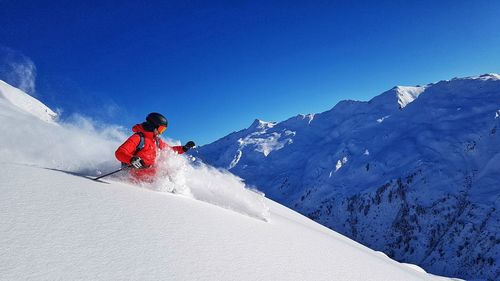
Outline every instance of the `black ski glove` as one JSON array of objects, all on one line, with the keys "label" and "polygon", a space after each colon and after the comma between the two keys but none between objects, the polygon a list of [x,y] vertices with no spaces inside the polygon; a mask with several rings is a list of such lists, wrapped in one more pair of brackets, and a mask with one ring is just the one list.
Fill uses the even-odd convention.
[{"label": "black ski glove", "polygon": [[143,168],[145,165],[144,161],[139,157],[135,156],[133,156],[130,161],[131,167],[139,169],[139,168]]},{"label": "black ski glove", "polygon": [[195,143],[193,141],[189,141],[183,146],[182,147],[183,151],[186,152],[190,149],[194,147],[195,147]]}]

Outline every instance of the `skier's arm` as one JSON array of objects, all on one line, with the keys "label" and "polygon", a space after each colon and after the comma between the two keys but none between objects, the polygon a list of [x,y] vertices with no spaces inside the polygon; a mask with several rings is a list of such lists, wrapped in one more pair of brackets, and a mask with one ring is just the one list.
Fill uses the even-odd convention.
[{"label": "skier's arm", "polygon": [[183,146],[172,146],[171,149],[175,151],[175,152],[179,154],[183,154],[185,152],[182,147]]},{"label": "skier's arm", "polygon": [[185,145],[181,146],[176,146],[172,148],[175,151],[180,154],[182,154],[186,152],[190,149],[194,147],[195,147],[195,143],[192,141],[188,141]]},{"label": "skier's arm", "polygon": [[134,134],[125,141],[115,152],[115,156],[120,162],[124,163],[131,164],[130,162],[136,149],[139,144],[140,140],[140,136],[136,134]]},{"label": "skier's arm", "polygon": [[160,145],[159,145],[162,150],[167,148],[171,149],[178,154],[182,154],[186,151],[183,148],[183,146],[170,146],[162,140],[160,138]]}]

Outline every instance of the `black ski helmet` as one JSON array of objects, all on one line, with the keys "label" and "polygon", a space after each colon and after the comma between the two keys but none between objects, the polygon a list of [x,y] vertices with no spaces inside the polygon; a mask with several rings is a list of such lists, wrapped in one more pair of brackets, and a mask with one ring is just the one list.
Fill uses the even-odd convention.
[{"label": "black ski helmet", "polygon": [[168,121],[162,114],[154,112],[147,115],[149,116],[146,117],[146,121],[151,124],[156,128],[160,127],[158,126],[163,126],[167,127],[168,125]]}]

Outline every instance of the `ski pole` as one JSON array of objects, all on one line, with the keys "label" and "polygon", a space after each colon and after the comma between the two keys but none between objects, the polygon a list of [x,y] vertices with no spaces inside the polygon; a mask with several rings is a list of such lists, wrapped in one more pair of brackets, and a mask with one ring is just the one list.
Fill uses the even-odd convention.
[{"label": "ski pole", "polygon": [[100,179],[111,175],[119,172],[123,170],[128,168],[129,167],[125,167],[121,168],[117,170],[101,176],[97,177],[92,180],[95,180],[96,181]]}]

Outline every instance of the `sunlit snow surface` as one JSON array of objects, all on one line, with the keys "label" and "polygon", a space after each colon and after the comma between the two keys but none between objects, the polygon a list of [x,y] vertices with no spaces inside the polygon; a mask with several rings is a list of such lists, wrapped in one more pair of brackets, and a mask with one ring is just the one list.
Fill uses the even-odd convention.
[{"label": "sunlit snow surface", "polygon": [[30,114],[44,121],[53,123],[57,119],[57,114],[38,100],[32,97],[20,90],[0,80],[0,100],[7,101],[16,108],[21,111],[27,114]]},{"label": "sunlit snow surface", "polygon": [[398,263],[320,225],[278,204],[266,199],[266,204],[270,206],[271,220],[267,222],[199,201],[166,192],[154,192],[148,189],[112,180],[106,184],[59,171],[17,164],[5,164],[0,179],[0,253],[0,280],[314,280],[384,281],[389,280],[447,280]]}]

